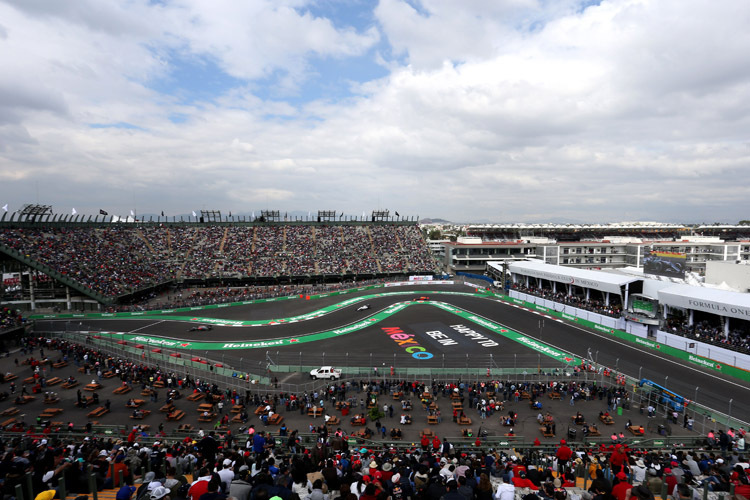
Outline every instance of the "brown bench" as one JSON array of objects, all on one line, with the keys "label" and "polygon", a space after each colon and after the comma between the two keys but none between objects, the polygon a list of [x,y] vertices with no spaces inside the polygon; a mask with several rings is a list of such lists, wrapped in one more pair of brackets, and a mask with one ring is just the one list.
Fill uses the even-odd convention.
[{"label": "brown bench", "polygon": [[185,412],[181,410],[174,410],[167,415],[166,418],[167,421],[176,421],[180,420],[185,416]]},{"label": "brown bench", "polygon": [[339,418],[335,416],[331,416],[326,423],[326,425],[340,425],[340,420]]},{"label": "brown bench", "polygon": [[216,418],[216,414],[214,413],[209,413],[205,415],[203,414],[199,415],[198,420],[198,421],[203,422],[211,422]]},{"label": "brown bench", "polygon": [[31,376],[32,377],[28,377],[23,380],[23,383],[26,384],[32,385],[36,383],[37,379],[35,377]]},{"label": "brown bench", "polygon": [[159,411],[165,413],[172,413],[175,409],[175,405],[171,403],[169,403],[162,406]]},{"label": "brown bench", "polygon": [[613,425],[614,423],[614,419],[610,416],[600,415],[599,418],[600,421],[607,425]]},{"label": "brown bench", "polygon": [[317,417],[322,416],[323,412],[323,410],[322,409],[315,406],[314,406],[309,409],[308,410],[307,415],[313,417],[313,418]]},{"label": "brown bench", "polygon": [[113,391],[114,394],[120,394],[118,395],[126,394],[132,390],[130,386],[126,385],[122,385]]},{"label": "brown bench", "polygon": [[460,425],[470,425],[472,424],[472,420],[469,417],[465,416],[461,416],[463,417],[459,417],[457,423]]},{"label": "brown bench", "polygon": [[99,418],[103,416],[109,412],[106,407],[101,406],[103,407],[99,407],[92,411],[87,414],[88,418]]},{"label": "brown bench", "polygon": [[600,431],[596,428],[591,427],[590,429],[589,427],[589,436],[601,436],[601,435]]},{"label": "brown bench", "polygon": [[269,417],[268,422],[269,425],[279,425],[283,422],[284,418],[283,416],[277,413],[276,413]]},{"label": "brown bench", "polygon": [[15,374],[10,373],[5,375],[5,381],[8,382],[12,381],[17,379],[19,377]]},{"label": "brown bench", "polygon": [[15,415],[19,413],[19,409],[15,407],[10,407],[0,413],[3,416],[10,416]]},{"label": "brown bench", "polygon": [[44,404],[55,404],[59,402],[60,400],[59,396],[50,397],[46,397],[46,395],[43,401]]},{"label": "brown bench", "polygon": [[425,428],[421,433],[420,437],[426,437],[431,438],[435,436],[434,432],[430,429],[429,428]]},{"label": "brown bench", "polygon": [[232,417],[231,422],[232,423],[243,423],[242,420],[242,415],[239,413],[237,413]]},{"label": "brown bench", "polygon": [[141,391],[141,396],[146,397],[148,397],[154,394],[155,391],[152,389],[145,389]]},{"label": "brown bench", "polygon": [[139,412],[135,414],[131,414],[130,417],[132,419],[141,419],[145,418],[149,416],[151,412],[150,410],[140,410]]},{"label": "brown bench", "polygon": [[548,392],[548,397],[552,400],[561,400],[562,398],[561,393],[557,392],[550,392],[549,394]]},{"label": "brown bench", "polygon": [[195,392],[186,398],[188,401],[195,402],[199,401],[205,398],[205,393],[199,392]]},{"label": "brown bench", "polygon": [[231,413],[238,414],[242,412],[244,408],[244,405],[233,405],[231,411]]},{"label": "brown bench", "polygon": [[36,399],[35,396],[25,395],[23,396],[21,396],[21,400],[16,403],[19,404],[26,404],[31,402],[35,400]]},{"label": "brown bench", "polygon": [[159,380],[158,380],[153,383],[153,385],[154,387],[159,388],[165,388],[165,384],[163,381]]},{"label": "brown bench", "polygon": [[126,407],[131,408],[138,408],[142,406],[146,403],[145,400],[139,399],[134,399],[129,403],[131,404],[126,403]]},{"label": "brown bench", "polygon": [[102,385],[98,383],[91,383],[85,385],[84,390],[92,392],[98,390],[102,388]]},{"label": "brown bench", "polygon": [[70,389],[75,387],[79,385],[79,383],[78,381],[75,381],[71,382],[67,382],[63,383],[61,387],[64,389]]},{"label": "brown bench", "polygon": [[549,438],[551,438],[555,436],[555,434],[550,431],[551,432],[547,432],[547,430],[546,426],[540,426],[539,429],[543,436]]},{"label": "brown bench", "polygon": [[111,371],[108,371],[103,374],[103,378],[107,379],[115,377],[115,373]]},{"label": "brown bench", "polygon": [[[257,416],[261,416],[266,414],[267,413],[266,406],[264,405],[260,405],[262,406],[259,406],[255,409],[254,414]],[[309,415],[309,410],[308,413]]]},{"label": "brown bench", "polygon": [[192,432],[193,428],[194,427],[190,424],[180,424],[177,429],[178,432]]},{"label": "brown bench", "polygon": [[644,436],[645,434],[645,430],[643,427],[639,426],[629,426],[628,429],[633,435],[638,436]]},{"label": "brown bench", "polygon": [[56,363],[53,363],[53,368],[58,369],[68,366],[68,363],[65,361],[60,361]]},{"label": "brown bench", "polygon": [[11,426],[17,422],[16,418],[10,418],[4,421],[5,422],[0,423],[0,427],[4,428],[7,427]]},{"label": "brown bench", "polygon": [[427,417],[427,420],[428,424],[433,425],[437,425],[438,423],[438,421],[437,416],[431,415]]},{"label": "brown bench", "polygon": [[197,411],[202,412],[212,412],[213,410],[213,405],[209,403],[203,403],[198,406]]},{"label": "brown bench", "polygon": [[63,412],[64,410],[61,408],[48,408],[43,411],[43,413],[48,414],[50,414],[50,416],[54,416]]},{"label": "brown bench", "polygon": [[62,379],[58,377],[52,377],[47,380],[46,383],[47,386],[53,386],[58,384],[62,382]]}]

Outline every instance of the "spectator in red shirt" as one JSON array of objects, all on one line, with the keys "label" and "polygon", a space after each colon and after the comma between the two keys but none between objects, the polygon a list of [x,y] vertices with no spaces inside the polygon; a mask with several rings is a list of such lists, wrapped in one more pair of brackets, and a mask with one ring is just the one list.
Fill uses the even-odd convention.
[{"label": "spectator in red shirt", "polygon": [[621,471],[616,474],[614,484],[612,490],[612,494],[616,500],[626,500],[627,493],[633,486],[628,481],[627,475],[622,471]]},{"label": "spectator in red shirt", "polygon": [[566,441],[564,439],[560,441],[560,446],[556,452],[556,456],[558,461],[558,468],[559,472],[564,473],[567,465],[571,458],[573,453],[571,449],[566,445]]}]

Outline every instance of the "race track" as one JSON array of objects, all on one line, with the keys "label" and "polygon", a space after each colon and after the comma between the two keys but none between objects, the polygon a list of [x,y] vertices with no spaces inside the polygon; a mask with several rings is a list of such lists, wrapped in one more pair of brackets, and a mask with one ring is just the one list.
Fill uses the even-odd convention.
[{"label": "race track", "polygon": [[[143,316],[132,319],[87,319],[65,321],[68,330],[115,332],[117,337],[144,343],[152,339],[181,344],[174,347],[197,351],[217,350],[229,366],[242,360],[264,361],[270,357],[280,364],[327,364],[356,366],[463,367],[562,367],[579,363],[581,358],[593,358],[600,364],[620,371],[634,378],[648,378],[687,398],[726,413],[731,403],[731,414],[745,420],[750,413],[750,384],[721,376],[708,370],[619,339],[514,306],[481,294],[474,294],[473,289],[464,285],[432,285],[408,288],[370,290],[312,300],[296,299],[191,312]],[[39,321],[39,331],[60,329],[60,321]],[[212,324],[212,331],[189,331],[192,326]],[[372,306],[368,311],[356,311],[364,303]],[[423,295],[430,300],[412,302]]]}]

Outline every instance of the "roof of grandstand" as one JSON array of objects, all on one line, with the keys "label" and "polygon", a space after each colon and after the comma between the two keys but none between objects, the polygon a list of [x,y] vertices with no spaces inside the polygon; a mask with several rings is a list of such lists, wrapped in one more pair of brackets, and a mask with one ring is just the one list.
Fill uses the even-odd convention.
[{"label": "roof of grandstand", "polygon": [[[535,260],[511,262],[508,267],[510,271],[526,275],[558,282],[572,284],[588,288],[592,288],[619,294],[621,285],[637,281],[637,278],[609,273],[554,265]],[[501,271],[502,265],[495,263],[488,263],[488,265]]]},{"label": "roof of grandstand", "polygon": [[659,291],[659,299],[663,304],[682,308],[699,310],[721,315],[747,320],[750,316],[750,294],[710,288],[697,287],[679,284],[664,288]]}]

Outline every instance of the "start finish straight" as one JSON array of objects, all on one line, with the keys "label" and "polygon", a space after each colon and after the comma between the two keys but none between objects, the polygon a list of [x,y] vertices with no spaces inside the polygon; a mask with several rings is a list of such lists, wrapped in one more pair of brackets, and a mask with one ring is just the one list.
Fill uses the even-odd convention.
[{"label": "start finish straight", "polygon": [[414,339],[414,334],[409,334],[397,327],[381,328],[388,336],[400,346],[406,346],[404,350],[416,359],[423,360],[431,359],[434,355],[426,350],[426,349],[417,343]]}]

